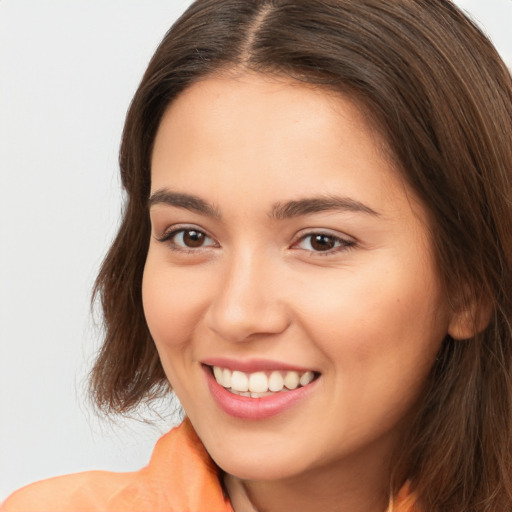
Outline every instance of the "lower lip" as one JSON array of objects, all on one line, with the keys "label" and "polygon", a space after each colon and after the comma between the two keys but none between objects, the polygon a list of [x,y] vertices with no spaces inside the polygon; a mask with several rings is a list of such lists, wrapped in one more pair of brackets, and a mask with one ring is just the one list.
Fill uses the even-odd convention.
[{"label": "lower lip", "polygon": [[242,396],[232,393],[217,383],[209,367],[203,366],[205,373],[209,390],[218,406],[226,413],[231,416],[242,419],[251,420],[261,420],[275,416],[287,410],[307,397],[314,388],[318,379],[315,380],[306,386],[297,388],[293,390],[278,392],[272,395],[259,398],[252,398]]}]

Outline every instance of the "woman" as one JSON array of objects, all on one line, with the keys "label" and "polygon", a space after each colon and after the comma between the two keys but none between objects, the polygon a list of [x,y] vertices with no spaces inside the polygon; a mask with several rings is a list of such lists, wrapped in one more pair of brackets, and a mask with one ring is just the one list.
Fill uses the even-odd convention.
[{"label": "woman", "polygon": [[127,115],[120,160],[127,201],[123,222],[97,280],[108,333],[92,374],[92,391],[101,410],[121,413],[174,389],[188,418],[158,442],[148,468],[129,474],[91,472],[38,483],[14,494],[4,510],[209,510],[492,511],[512,509],[511,466],[511,259],[512,79],[491,44],[452,4],[444,0],[201,0],[193,4],[167,34],[150,63]]}]

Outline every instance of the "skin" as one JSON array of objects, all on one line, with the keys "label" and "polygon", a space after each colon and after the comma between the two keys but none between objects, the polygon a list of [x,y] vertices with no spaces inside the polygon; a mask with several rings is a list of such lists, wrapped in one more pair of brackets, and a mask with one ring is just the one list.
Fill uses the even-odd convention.
[{"label": "skin", "polygon": [[[157,133],[152,158],[152,195],[162,190],[197,196],[217,211],[215,216],[155,200],[150,209],[152,235],[143,280],[143,300],[147,321],[168,378],[203,443],[215,462],[227,473],[233,506],[241,512],[246,493],[257,510],[348,510],[355,512],[386,510],[391,454],[397,446],[441,343],[458,321],[448,306],[434,260],[425,210],[401,179],[385,150],[385,143],[369,125],[355,102],[290,80],[248,73],[210,78],[191,86],[168,107]],[[263,358],[309,368],[321,374],[308,397],[279,415],[263,420],[243,420],[226,415],[211,398],[201,362],[210,357],[227,357],[239,360]],[[373,210],[331,209],[281,219],[270,214],[277,205],[306,198],[324,198],[336,195]],[[207,235],[198,247],[188,247],[182,232],[162,241],[173,229],[195,229]],[[311,233],[324,233],[335,246],[326,252],[311,244]]]}]

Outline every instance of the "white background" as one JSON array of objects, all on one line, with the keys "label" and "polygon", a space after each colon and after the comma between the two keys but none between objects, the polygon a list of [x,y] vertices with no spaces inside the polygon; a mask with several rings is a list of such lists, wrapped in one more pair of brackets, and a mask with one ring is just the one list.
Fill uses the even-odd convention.
[{"label": "white background", "polygon": [[[189,0],[0,0],[0,501],[15,488],[41,478],[89,469],[132,470],[145,465],[157,438],[170,425],[170,418],[151,427],[137,421],[121,421],[116,425],[96,419],[85,399],[85,378],[101,334],[91,318],[89,304],[90,289],[103,256],[115,232],[121,206],[117,154],[126,109],[148,61],[161,38]],[[461,0],[457,3],[470,11],[486,29],[509,65],[512,65],[512,0]]]}]

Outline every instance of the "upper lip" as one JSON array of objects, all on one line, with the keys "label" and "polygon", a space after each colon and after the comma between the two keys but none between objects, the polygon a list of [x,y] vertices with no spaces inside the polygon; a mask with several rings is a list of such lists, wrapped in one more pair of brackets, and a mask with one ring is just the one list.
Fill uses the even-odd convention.
[{"label": "upper lip", "polygon": [[277,371],[281,370],[302,372],[313,371],[311,367],[304,367],[279,361],[263,359],[235,359],[224,357],[212,357],[200,361],[207,366],[214,366],[240,371],[246,373],[251,373],[261,371]]}]

